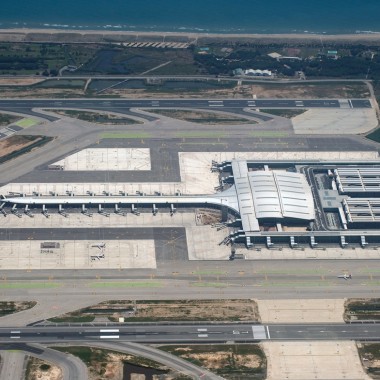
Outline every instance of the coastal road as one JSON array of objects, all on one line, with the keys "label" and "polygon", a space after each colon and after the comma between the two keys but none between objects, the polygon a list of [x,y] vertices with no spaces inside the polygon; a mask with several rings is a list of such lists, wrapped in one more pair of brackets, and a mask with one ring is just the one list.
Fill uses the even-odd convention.
[{"label": "coastal road", "polygon": [[[191,108],[220,109],[225,108],[229,109],[260,108],[340,108],[342,103],[337,99],[254,99],[250,100],[246,99],[224,99],[222,100],[192,99],[103,99],[79,98],[81,99],[6,99],[0,100],[0,109],[7,110],[20,111],[30,110],[34,108],[69,108],[86,109],[109,110],[119,110],[134,108]],[[349,99],[348,103],[351,108],[372,108],[371,102],[367,99]]]},{"label": "coastal road", "polygon": [[261,341],[265,340],[286,341],[335,340],[380,340],[380,324],[342,324],[271,324],[267,325],[238,323],[214,324],[200,323],[192,324],[186,324],[138,324],[109,326],[105,325],[99,325],[95,327],[90,325],[52,326],[45,326],[14,328],[0,328],[0,340],[1,344],[12,343],[39,343],[43,344],[67,342],[95,342],[104,341],[150,343],[223,343],[232,341],[238,343]]}]

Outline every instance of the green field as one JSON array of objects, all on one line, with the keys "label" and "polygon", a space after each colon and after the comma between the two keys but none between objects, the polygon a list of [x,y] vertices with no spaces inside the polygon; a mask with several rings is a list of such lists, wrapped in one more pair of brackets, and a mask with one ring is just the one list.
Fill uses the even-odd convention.
[{"label": "green field", "polygon": [[218,288],[230,286],[229,285],[228,283],[216,282],[194,282],[190,285],[192,286],[199,287],[216,287]]},{"label": "green field", "polygon": [[261,138],[279,138],[288,137],[289,135],[289,133],[288,132],[278,131],[253,131],[248,133],[250,137]]},{"label": "green field", "polygon": [[147,282],[100,282],[90,283],[89,287],[98,288],[105,287],[126,288],[149,288],[160,287],[162,284],[159,282],[153,282],[155,281],[150,282],[146,281]]},{"label": "green field", "polygon": [[35,125],[39,123],[38,121],[32,118],[25,118],[15,123],[14,124],[18,126],[23,128],[27,128]]},{"label": "green field", "polygon": [[152,137],[150,133],[141,131],[142,132],[138,131],[134,132],[135,131],[131,131],[127,132],[106,132],[101,134],[100,137],[102,139],[139,139],[150,138]]},{"label": "green field", "polygon": [[187,131],[177,132],[175,133],[175,137],[180,138],[215,138],[215,139],[219,138],[223,138],[225,137],[225,133],[224,132],[216,131],[215,132],[211,131],[201,131],[194,130],[192,131]]},{"label": "green field", "polygon": [[54,288],[62,286],[58,283],[48,282],[0,282],[0,289],[28,289],[49,288]]}]

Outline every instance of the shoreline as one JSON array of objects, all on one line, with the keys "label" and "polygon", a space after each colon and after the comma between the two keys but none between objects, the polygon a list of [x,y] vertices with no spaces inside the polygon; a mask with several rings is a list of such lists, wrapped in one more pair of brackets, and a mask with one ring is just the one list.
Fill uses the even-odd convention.
[{"label": "shoreline", "polygon": [[[137,31],[107,30],[58,29],[27,28],[11,28],[7,29],[0,29],[0,41],[5,42],[36,42],[48,39],[51,42],[66,42],[64,37],[75,37],[83,42],[120,42],[133,40],[137,41],[147,39],[157,39],[164,38],[168,40],[182,40],[185,42],[203,40],[226,40],[247,42],[260,40],[265,41],[297,41],[301,42],[306,41],[317,41],[367,42],[380,44],[380,33],[335,34],[292,33],[276,34],[247,34],[225,33],[179,32]],[[86,37],[90,37],[90,41],[86,41]],[[69,38],[67,42],[71,42]]]}]

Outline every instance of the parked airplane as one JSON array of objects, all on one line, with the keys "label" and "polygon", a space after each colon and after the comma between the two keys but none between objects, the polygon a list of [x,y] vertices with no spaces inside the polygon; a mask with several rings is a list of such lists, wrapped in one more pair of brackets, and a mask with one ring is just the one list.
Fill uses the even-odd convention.
[{"label": "parked airplane", "polygon": [[350,274],[346,274],[345,272],[345,274],[337,276],[339,278],[346,279],[344,280],[352,279],[352,275]]},{"label": "parked airplane", "polygon": [[90,247],[98,248],[99,250],[103,252],[103,251],[106,247],[106,243],[97,243],[95,244]]},{"label": "parked airplane", "polygon": [[105,254],[103,252],[102,254],[96,255],[92,255],[90,256],[91,260],[91,261],[95,261],[96,259],[99,260],[105,258]]}]

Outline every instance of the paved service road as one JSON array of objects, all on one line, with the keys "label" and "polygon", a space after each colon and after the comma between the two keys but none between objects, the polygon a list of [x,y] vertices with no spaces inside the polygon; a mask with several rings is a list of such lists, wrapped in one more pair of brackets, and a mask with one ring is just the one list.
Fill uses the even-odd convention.
[{"label": "paved service road", "polygon": [[22,351],[10,350],[0,351],[0,354],[2,361],[0,368],[0,380],[21,380],[25,379],[24,368],[25,355]]},{"label": "paved service road", "polygon": [[[72,355],[68,355],[59,351],[54,350],[35,343],[32,344],[16,343],[14,338],[11,344],[0,344],[0,350],[5,350],[4,352],[8,352],[7,350],[19,350],[29,355],[57,365],[61,368],[64,380],[84,380],[88,379],[88,373],[86,365],[78,358]],[[3,376],[3,372],[0,372],[0,379],[7,379]],[[16,380],[15,376],[12,380]]]},{"label": "paved service road", "polygon": [[[340,102],[336,99],[260,99],[251,100],[243,99],[236,99],[232,100],[228,99],[218,100],[196,99],[159,99],[155,100],[139,99],[82,99],[22,99],[0,100],[0,109],[13,110],[22,110],[36,108],[80,108],[109,110],[117,108],[119,110],[133,108],[208,108],[212,109],[229,108],[247,108],[251,107],[256,108],[340,108]],[[351,108],[370,108],[372,103],[367,99],[353,99],[348,101]]]},{"label": "paved service road", "polygon": [[224,324],[206,324],[144,324],[100,326],[95,327],[90,325],[52,326],[39,326],[16,328],[0,328],[0,342],[4,344],[17,341],[25,343],[29,342],[48,343],[73,341],[86,342],[113,341],[118,342],[122,341],[146,343],[209,343],[233,341],[238,342],[249,342],[265,340],[369,340],[380,339],[380,324],[302,324],[270,325],[234,324],[230,323]]},{"label": "paved service road", "polygon": [[224,379],[203,368],[197,366],[187,361],[176,356],[152,347],[143,345],[136,343],[130,343],[118,342],[112,341],[114,342],[108,342],[86,343],[85,346],[104,348],[120,352],[144,357],[161,363],[182,373],[191,376],[189,377],[205,380],[221,380]]}]

